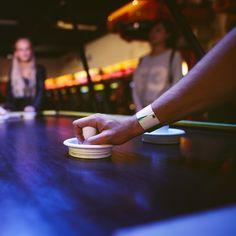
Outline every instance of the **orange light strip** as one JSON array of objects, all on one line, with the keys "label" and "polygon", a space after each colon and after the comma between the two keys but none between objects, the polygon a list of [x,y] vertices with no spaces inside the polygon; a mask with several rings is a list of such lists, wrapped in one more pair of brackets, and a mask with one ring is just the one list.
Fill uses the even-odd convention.
[{"label": "orange light strip", "polygon": [[[130,74],[134,71],[138,64],[139,59],[131,59],[114,64],[106,66],[100,69],[98,68],[93,68],[89,70],[91,77],[93,82],[99,82],[99,81],[111,79],[118,78],[129,75]],[[83,70],[84,71],[80,71],[73,74],[68,74],[53,78],[50,78],[46,79],[45,84],[46,90],[54,89],[73,86],[78,85],[87,84],[88,81],[86,72]]]},{"label": "orange light strip", "polygon": [[129,3],[118,9],[109,15],[107,19],[108,29],[112,31],[115,29],[115,25],[118,23],[128,24],[131,23],[144,20],[154,20],[157,16],[157,10],[158,6],[156,1],[154,0],[148,0],[150,1],[144,0],[134,0],[130,3]]}]

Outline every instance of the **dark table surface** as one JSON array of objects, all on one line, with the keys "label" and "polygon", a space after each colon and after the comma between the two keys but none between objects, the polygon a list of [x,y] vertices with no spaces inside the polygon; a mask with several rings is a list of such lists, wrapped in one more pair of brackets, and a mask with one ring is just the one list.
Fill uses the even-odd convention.
[{"label": "dark table surface", "polygon": [[157,221],[174,218],[182,215],[195,213],[199,211],[229,205],[236,202],[236,134],[196,129],[186,129],[187,133],[186,137],[182,138],[180,145],[164,145],[144,144],[139,137],[123,145],[115,147],[111,158],[96,160],[87,160],[68,158],[67,148],[62,144],[64,140],[73,136],[72,118],[64,117],[48,117],[29,121],[10,121],[0,125],[0,235],[41,235],[111,235],[116,229]]}]

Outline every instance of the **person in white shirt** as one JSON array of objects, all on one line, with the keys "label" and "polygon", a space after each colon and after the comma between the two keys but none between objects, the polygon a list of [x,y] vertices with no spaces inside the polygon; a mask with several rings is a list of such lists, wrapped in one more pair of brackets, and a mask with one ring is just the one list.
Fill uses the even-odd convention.
[{"label": "person in white shirt", "polygon": [[133,96],[133,99],[137,112],[146,106],[151,103],[161,95],[173,85],[180,79],[182,78],[182,68],[181,70],[182,60],[181,55],[178,51],[174,49],[175,39],[175,33],[173,29],[173,24],[169,20],[165,19],[160,19],[153,23],[149,35],[149,40],[151,47],[151,52],[147,55],[140,59],[140,62],[133,76],[133,88],[132,92]]}]

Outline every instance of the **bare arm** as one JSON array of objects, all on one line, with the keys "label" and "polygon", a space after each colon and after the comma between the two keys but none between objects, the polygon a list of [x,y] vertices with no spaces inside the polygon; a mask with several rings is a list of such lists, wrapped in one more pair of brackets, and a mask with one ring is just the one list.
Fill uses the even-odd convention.
[{"label": "bare arm", "polygon": [[232,98],[234,96],[236,89],[236,30],[234,30],[229,34],[210,51],[186,76],[154,102],[152,103],[152,107],[158,117],[162,123],[168,123],[183,118],[192,113],[206,109],[206,108],[214,106]]},{"label": "bare arm", "polygon": [[[207,54],[188,74],[173,87],[152,103],[152,107],[161,123],[166,124],[183,118],[192,113],[214,106],[232,98],[235,94],[236,88],[236,29],[230,33]],[[92,137],[84,142],[94,144],[110,143],[113,144],[120,144],[144,132],[144,131],[137,121],[135,116],[130,117],[125,120],[114,119],[109,116],[99,115],[96,115],[74,121],[78,138],[82,142],[84,141],[81,132],[82,127],[88,126],[92,126],[97,128],[100,134]]]}]

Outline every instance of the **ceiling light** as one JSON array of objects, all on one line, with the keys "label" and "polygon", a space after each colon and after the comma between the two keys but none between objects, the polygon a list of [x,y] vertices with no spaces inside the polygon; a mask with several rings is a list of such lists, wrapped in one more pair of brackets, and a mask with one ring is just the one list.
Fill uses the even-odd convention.
[{"label": "ceiling light", "polygon": [[57,21],[57,27],[60,28],[68,30],[72,30],[73,28],[73,24],[64,22],[65,21]]},{"label": "ceiling light", "polygon": [[99,28],[95,25],[82,24],[78,24],[77,27],[79,30],[95,31]]},{"label": "ceiling light", "polygon": [[[73,24],[69,22],[67,22],[60,20],[59,22],[58,20],[56,26],[59,28],[67,30],[73,30],[74,28]],[[95,31],[99,28],[95,25],[83,24],[77,24],[77,28],[78,30],[91,31]]]}]

